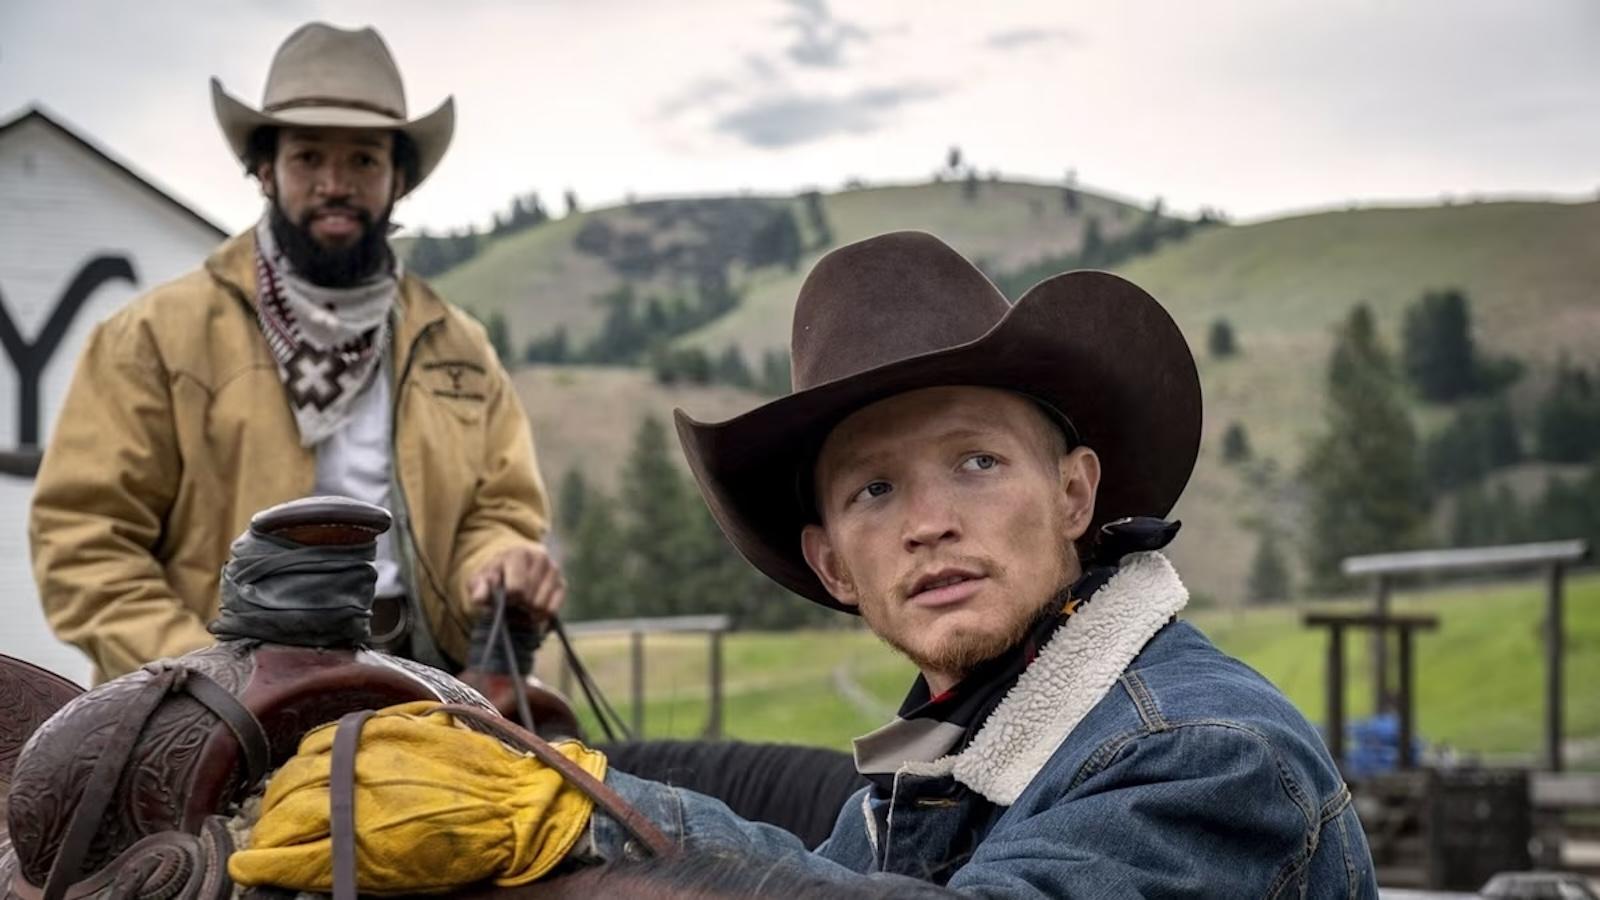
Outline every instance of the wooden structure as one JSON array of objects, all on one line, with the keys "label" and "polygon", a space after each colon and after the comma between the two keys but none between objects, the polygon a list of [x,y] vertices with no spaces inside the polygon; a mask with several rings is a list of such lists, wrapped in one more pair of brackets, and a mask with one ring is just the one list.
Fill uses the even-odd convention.
[{"label": "wooden structure", "polygon": [[[568,633],[573,636],[626,632],[630,639],[630,672],[631,728],[633,740],[644,738],[645,668],[645,637],[649,634],[682,633],[703,633],[707,635],[709,656],[708,677],[708,718],[702,734],[707,739],[719,739],[723,731],[723,636],[731,627],[730,617],[721,614],[586,621],[567,626]],[[572,696],[572,666],[563,664],[560,685],[563,695]]]},{"label": "wooden structure", "polygon": [[[1390,596],[1396,578],[1403,575],[1529,569],[1543,569],[1547,577],[1547,600],[1544,636],[1546,667],[1545,714],[1545,767],[1552,772],[1562,770],[1563,709],[1564,577],[1566,568],[1588,559],[1590,549],[1584,540],[1561,541],[1461,549],[1410,552],[1349,557],[1342,561],[1342,572],[1348,576],[1370,576],[1376,579],[1375,617],[1387,617]],[[1376,710],[1389,709],[1391,699],[1387,640],[1380,636],[1374,652]]]},{"label": "wooden structure", "polygon": [[1327,698],[1326,738],[1330,752],[1337,764],[1344,765],[1345,681],[1344,634],[1347,629],[1370,629],[1376,633],[1380,641],[1387,643],[1389,634],[1397,634],[1399,643],[1399,673],[1396,711],[1399,719],[1399,768],[1406,769],[1415,765],[1413,748],[1414,724],[1414,635],[1418,630],[1433,630],[1438,624],[1437,617],[1412,615],[1321,613],[1307,613],[1302,622],[1309,627],[1323,627],[1329,630],[1326,682]]}]

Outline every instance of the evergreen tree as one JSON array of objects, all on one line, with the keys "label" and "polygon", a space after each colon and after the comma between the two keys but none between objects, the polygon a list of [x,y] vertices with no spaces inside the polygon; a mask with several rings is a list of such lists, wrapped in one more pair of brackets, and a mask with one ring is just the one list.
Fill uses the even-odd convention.
[{"label": "evergreen tree", "polygon": [[1077,214],[1080,207],[1080,201],[1078,193],[1076,189],[1070,186],[1063,186],[1061,189],[1061,195],[1064,213],[1069,217]]},{"label": "evergreen tree", "polygon": [[783,351],[770,349],[763,354],[762,363],[762,374],[759,387],[762,392],[772,396],[784,396],[792,391],[791,364],[789,354]]},{"label": "evergreen tree", "polygon": [[780,265],[792,272],[798,269],[803,243],[793,211],[787,203],[776,209],[770,219],[752,235],[747,253],[747,259],[752,267]]},{"label": "evergreen tree", "polygon": [[1538,406],[1536,414],[1536,431],[1538,454],[1541,459],[1552,462],[1570,463],[1583,462],[1600,456],[1600,394],[1590,373],[1584,369],[1574,366],[1564,356],[1559,362],[1553,382]]},{"label": "evergreen tree", "polygon": [[495,351],[502,364],[509,367],[515,360],[513,355],[511,337],[508,323],[503,313],[496,309],[490,315],[488,320],[485,324],[489,342]]},{"label": "evergreen tree", "polygon": [[1238,422],[1231,422],[1224,433],[1222,453],[1223,460],[1228,463],[1237,463],[1246,461],[1252,456],[1247,433],[1243,424]]},{"label": "evergreen tree", "polygon": [[980,183],[976,170],[969,168],[962,182],[962,195],[965,201],[969,203],[975,202],[979,193]]},{"label": "evergreen tree", "polygon": [[624,553],[626,546],[616,518],[614,501],[602,493],[594,492],[586,498],[582,515],[563,564],[563,570],[568,582],[569,599],[566,614],[575,620],[623,617],[638,614]]},{"label": "evergreen tree", "polygon": [[569,469],[564,476],[557,495],[556,525],[564,534],[575,535],[583,517],[589,498],[590,489],[580,469],[575,466]]},{"label": "evergreen tree", "polygon": [[586,356],[590,361],[604,363],[626,362],[632,360],[644,348],[649,336],[642,328],[635,310],[637,299],[630,284],[625,283],[613,291],[596,299],[606,310],[606,316],[600,332],[590,344]]},{"label": "evergreen tree", "polygon": [[834,235],[825,210],[823,194],[813,189],[803,196],[808,221],[813,237],[813,248],[820,249],[830,247],[834,241]]},{"label": "evergreen tree", "polygon": [[1478,365],[1470,327],[1470,313],[1465,295],[1460,290],[1430,291],[1406,310],[1403,333],[1403,355],[1405,372],[1421,397],[1432,402],[1449,402],[1476,392],[1478,388]]},{"label": "evergreen tree", "polygon": [[[1488,546],[1504,542],[1509,538],[1502,515],[1508,514],[1514,518],[1515,510],[1497,510],[1490,500],[1481,482],[1475,482],[1462,488],[1455,494],[1449,535],[1451,544],[1457,547],[1469,547]],[[1514,504],[1514,494],[1511,498]]]},{"label": "evergreen tree", "polygon": [[715,380],[728,385],[748,389],[754,387],[754,376],[738,345],[730,344],[716,362]]},{"label": "evergreen tree", "polygon": [[1079,252],[1079,258],[1083,266],[1094,266],[1102,263],[1105,252],[1105,243],[1102,233],[1102,228],[1099,218],[1095,216],[1089,216],[1086,221],[1083,242]]},{"label": "evergreen tree", "polygon": [[558,326],[553,332],[545,337],[531,340],[525,348],[523,357],[524,361],[531,364],[542,363],[560,364],[568,361],[570,351],[567,329],[563,326]]},{"label": "evergreen tree", "polygon": [[1424,451],[1425,467],[1431,484],[1438,488],[1449,489],[1481,478],[1493,470],[1520,462],[1523,456],[1514,418],[1508,401],[1503,395],[1490,400],[1470,403],[1458,409],[1452,421],[1425,442]]},{"label": "evergreen tree", "polygon": [[580,207],[578,197],[574,190],[569,188],[565,192],[564,197],[567,216],[577,215],[580,211]]},{"label": "evergreen tree", "polygon": [[1309,490],[1310,538],[1306,548],[1307,568],[1317,589],[1341,588],[1340,560],[1351,555],[1403,549],[1417,545],[1423,534],[1427,509],[1427,494],[1419,464],[1416,432],[1403,399],[1394,366],[1380,342],[1369,307],[1359,304],[1339,329],[1328,369],[1325,428],[1305,460],[1303,476]]},{"label": "evergreen tree", "polygon": [[1255,555],[1252,561],[1247,587],[1250,601],[1256,603],[1288,600],[1291,596],[1292,584],[1288,563],[1279,547],[1277,539],[1270,532],[1262,531]]},{"label": "evergreen tree", "polygon": [[1238,351],[1237,342],[1233,328],[1227,319],[1219,317],[1212,322],[1209,332],[1208,341],[1209,350],[1212,357],[1216,359],[1222,359],[1234,356]]},{"label": "evergreen tree", "polygon": [[621,501],[626,512],[621,531],[632,563],[628,578],[637,615],[678,615],[689,611],[690,599],[685,593],[695,562],[693,522],[688,513],[691,496],[674,463],[665,428],[654,416],[641,421],[622,473]]}]

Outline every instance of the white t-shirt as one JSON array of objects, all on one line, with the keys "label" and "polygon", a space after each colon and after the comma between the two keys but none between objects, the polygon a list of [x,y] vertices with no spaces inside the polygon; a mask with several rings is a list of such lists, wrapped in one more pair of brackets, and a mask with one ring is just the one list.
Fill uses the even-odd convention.
[{"label": "white t-shirt", "polygon": [[[342,495],[390,509],[392,459],[390,386],[384,370],[381,366],[351,405],[350,416],[341,428],[316,446],[315,493]],[[375,562],[377,570],[376,596],[385,597],[404,594],[391,530],[378,537]]]}]

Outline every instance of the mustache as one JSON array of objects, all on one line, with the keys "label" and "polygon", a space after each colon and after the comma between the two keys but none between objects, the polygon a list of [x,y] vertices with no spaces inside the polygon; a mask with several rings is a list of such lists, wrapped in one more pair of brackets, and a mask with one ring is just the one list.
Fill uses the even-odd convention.
[{"label": "mustache", "polygon": [[370,211],[358,207],[345,201],[337,200],[332,200],[305,212],[298,224],[302,227],[307,227],[313,219],[318,216],[336,212],[349,215],[355,218],[368,228],[372,225],[374,217]]},{"label": "mustache", "polygon": [[929,571],[944,568],[962,569],[979,573],[984,577],[996,579],[1004,578],[1007,572],[1006,568],[989,558],[971,555],[960,555],[922,561],[909,569],[895,581],[896,597],[909,597],[918,581]]}]

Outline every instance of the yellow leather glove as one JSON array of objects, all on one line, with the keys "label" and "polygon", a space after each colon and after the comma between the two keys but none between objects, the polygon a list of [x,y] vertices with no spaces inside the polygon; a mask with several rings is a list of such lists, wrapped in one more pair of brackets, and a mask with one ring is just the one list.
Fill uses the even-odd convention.
[{"label": "yellow leather glove", "polygon": [[[526,884],[549,872],[580,838],[593,810],[592,800],[538,760],[458,724],[429,700],[390,707],[375,714],[363,727],[355,760],[355,803],[357,882],[363,893],[413,893],[459,887],[490,878],[503,887]],[[325,894],[333,887],[329,820],[329,773],[335,725],[325,725],[306,734],[295,755],[271,777],[248,846],[229,859],[229,874],[245,886],[270,885]],[[561,753],[597,779],[606,774],[605,756],[573,740],[555,745]]]}]

